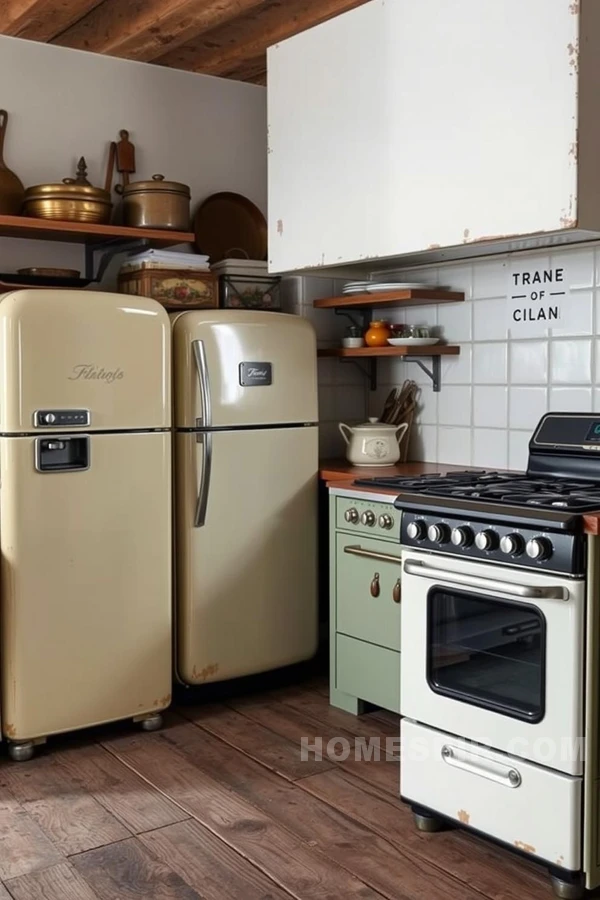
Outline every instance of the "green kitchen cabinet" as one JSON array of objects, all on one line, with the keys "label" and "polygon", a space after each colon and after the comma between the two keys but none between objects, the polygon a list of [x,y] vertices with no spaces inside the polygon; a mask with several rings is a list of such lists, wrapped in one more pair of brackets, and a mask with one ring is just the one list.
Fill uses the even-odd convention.
[{"label": "green kitchen cabinet", "polygon": [[393,507],[392,500],[373,499],[367,494],[362,496],[343,491],[332,491],[330,502],[330,700],[334,706],[356,714],[364,711],[366,702],[398,712],[400,685],[400,617],[401,593],[400,512]]}]

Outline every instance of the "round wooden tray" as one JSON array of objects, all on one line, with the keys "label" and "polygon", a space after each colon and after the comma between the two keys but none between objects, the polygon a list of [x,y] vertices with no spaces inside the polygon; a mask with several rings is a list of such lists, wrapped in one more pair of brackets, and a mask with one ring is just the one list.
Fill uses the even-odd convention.
[{"label": "round wooden tray", "polygon": [[220,192],[210,196],[199,206],[194,218],[195,243],[198,251],[209,256],[211,264],[230,258],[265,260],[267,256],[268,236],[266,220],[260,210],[249,200],[241,195],[231,192]]}]

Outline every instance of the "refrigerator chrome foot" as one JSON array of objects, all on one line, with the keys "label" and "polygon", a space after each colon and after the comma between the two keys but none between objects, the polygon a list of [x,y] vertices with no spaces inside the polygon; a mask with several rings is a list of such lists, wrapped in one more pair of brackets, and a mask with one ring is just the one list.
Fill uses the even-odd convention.
[{"label": "refrigerator chrome foot", "polygon": [[413,809],[413,818],[415,826],[419,831],[426,833],[433,833],[444,829],[444,821],[433,815],[422,811]]},{"label": "refrigerator chrome foot", "polygon": [[154,714],[150,715],[140,721],[140,725],[142,729],[149,732],[158,730],[162,727],[163,723],[163,716],[159,712]]},{"label": "refrigerator chrome foot", "polygon": [[564,880],[555,875],[551,875],[551,882],[553,891],[555,896],[564,900],[579,900],[584,897],[585,892],[582,878],[576,878],[572,880]]},{"label": "refrigerator chrome foot", "polygon": [[32,741],[26,741],[24,742],[9,742],[8,747],[8,752],[10,757],[13,761],[20,762],[28,761],[34,757],[34,745]]}]

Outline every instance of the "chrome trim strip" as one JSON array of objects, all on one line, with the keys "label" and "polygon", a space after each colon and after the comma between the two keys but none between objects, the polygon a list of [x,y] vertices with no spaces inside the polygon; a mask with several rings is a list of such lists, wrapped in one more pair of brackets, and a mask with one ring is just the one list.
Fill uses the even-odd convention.
[{"label": "chrome trim strip", "polygon": [[194,516],[194,527],[197,528],[204,526],[206,518],[212,463],[212,432],[198,433],[196,441],[204,446],[202,472]]},{"label": "chrome trim strip", "polygon": [[193,340],[192,346],[197,370],[202,407],[202,417],[200,421],[203,428],[210,428],[212,425],[212,415],[210,389],[210,382],[207,364],[205,347],[203,340]]}]

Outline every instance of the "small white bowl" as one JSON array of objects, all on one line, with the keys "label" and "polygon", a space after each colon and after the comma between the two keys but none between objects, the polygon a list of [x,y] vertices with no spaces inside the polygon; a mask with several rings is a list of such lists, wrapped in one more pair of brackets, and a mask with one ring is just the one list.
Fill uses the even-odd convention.
[{"label": "small white bowl", "polygon": [[364,338],[360,337],[356,338],[351,337],[347,337],[342,339],[342,344],[344,348],[352,349],[353,348],[359,348],[364,346]]}]

